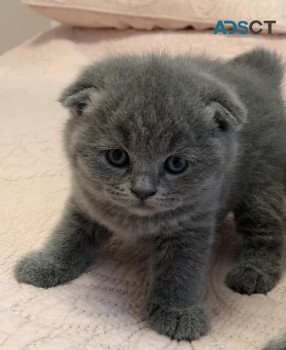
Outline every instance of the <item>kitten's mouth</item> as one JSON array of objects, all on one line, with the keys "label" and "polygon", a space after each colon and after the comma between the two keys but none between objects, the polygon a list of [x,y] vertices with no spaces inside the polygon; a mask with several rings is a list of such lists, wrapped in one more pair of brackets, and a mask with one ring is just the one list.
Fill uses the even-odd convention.
[{"label": "kitten's mouth", "polygon": [[143,201],[141,201],[136,204],[132,206],[129,208],[130,212],[139,216],[151,216],[159,212],[158,211],[158,210],[152,206]]}]

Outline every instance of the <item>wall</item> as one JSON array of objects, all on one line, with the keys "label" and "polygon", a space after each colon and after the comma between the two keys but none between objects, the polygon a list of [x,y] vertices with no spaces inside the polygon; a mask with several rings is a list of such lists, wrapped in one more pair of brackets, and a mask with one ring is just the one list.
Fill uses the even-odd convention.
[{"label": "wall", "polygon": [[16,46],[29,39],[35,35],[42,31],[48,30],[51,26],[51,21],[47,19],[36,14],[26,6],[22,4],[20,0],[0,0],[0,55],[6,51]]}]

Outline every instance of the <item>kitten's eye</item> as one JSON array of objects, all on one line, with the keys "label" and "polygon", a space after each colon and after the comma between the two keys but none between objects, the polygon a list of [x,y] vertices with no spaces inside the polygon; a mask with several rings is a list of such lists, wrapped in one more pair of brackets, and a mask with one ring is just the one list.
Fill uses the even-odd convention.
[{"label": "kitten's eye", "polygon": [[110,149],[112,150],[108,150],[106,154],[106,157],[110,164],[117,167],[122,167],[126,166],[129,162],[129,158],[127,153],[123,150],[119,149]]},{"label": "kitten's eye", "polygon": [[172,156],[168,158],[167,159],[165,163],[165,169],[169,172],[173,174],[178,174],[184,172],[187,167],[187,160],[184,159],[176,156]]}]

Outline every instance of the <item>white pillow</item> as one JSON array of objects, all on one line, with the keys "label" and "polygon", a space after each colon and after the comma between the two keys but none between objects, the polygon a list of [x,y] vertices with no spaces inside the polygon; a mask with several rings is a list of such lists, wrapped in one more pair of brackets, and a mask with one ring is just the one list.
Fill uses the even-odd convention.
[{"label": "white pillow", "polygon": [[[199,30],[210,28],[214,28],[218,20],[230,20],[237,21],[244,20],[249,23],[253,20],[276,20],[276,24],[273,25],[273,33],[286,33],[286,0],[280,0],[175,0],[24,0],[23,3],[28,5],[34,10],[40,14],[62,23],[74,26],[96,28],[114,28],[123,29],[127,28],[146,29],[162,28],[165,29],[181,29],[189,26]],[[268,28],[266,24],[262,28]]]}]

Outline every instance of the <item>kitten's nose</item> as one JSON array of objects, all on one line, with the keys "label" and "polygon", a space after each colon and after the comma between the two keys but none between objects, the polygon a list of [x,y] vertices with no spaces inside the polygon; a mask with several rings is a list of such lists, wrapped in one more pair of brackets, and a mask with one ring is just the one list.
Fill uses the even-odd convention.
[{"label": "kitten's nose", "polygon": [[144,200],[149,197],[155,195],[156,191],[148,189],[141,188],[137,188],[135,189],[131,188],[131,192],[138,198],[142,200]]},{"label": "kitten's nose", "polygon": [[155,177],[145,172],[141,172],[143,173],[138,173],[134,175],[131,184],[130,189],[133,194],[138,198],[142,200],[144,200],[151,196],[155,195],[156,191],[156,184]]}]

